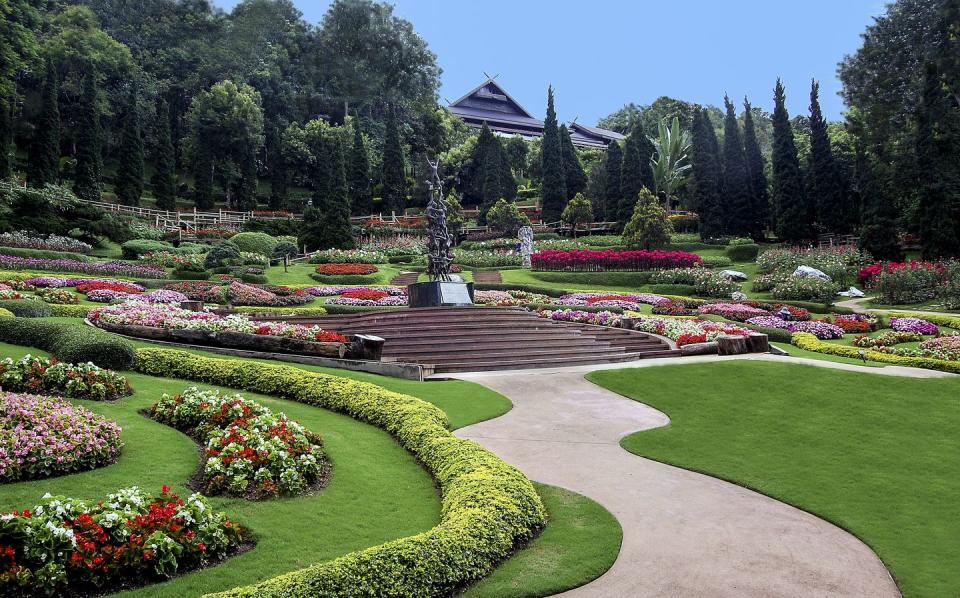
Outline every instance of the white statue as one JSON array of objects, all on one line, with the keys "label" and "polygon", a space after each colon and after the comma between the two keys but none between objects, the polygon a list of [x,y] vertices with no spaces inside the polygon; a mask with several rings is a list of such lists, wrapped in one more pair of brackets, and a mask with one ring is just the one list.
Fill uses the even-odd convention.
[{"label": "white statue", "polygon": [[534,250],[533,229],[529,226],[524,226],[519,229],[518,236],[520,242],[523,268],[532,269],[531,256]]}]

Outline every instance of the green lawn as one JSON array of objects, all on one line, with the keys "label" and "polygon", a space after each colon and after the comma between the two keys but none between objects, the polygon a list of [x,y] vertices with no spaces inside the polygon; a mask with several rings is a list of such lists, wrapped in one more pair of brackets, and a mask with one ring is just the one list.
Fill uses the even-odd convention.
[{"label": "green lawn", "polygon": [[733,361],[725,363],[605,371],[588,374],[588,380],[664,411],[671,419],[670,426],[627,436],[621,445],[636,454],[732,481],[814,513],[854,533],[874,549],[892,573],[905,597],[960,596],[960,517],[956,516],[960,493],[960,438],[956,433],[960,420],[960,378],[917,380],[811,368],[803,365]]}]

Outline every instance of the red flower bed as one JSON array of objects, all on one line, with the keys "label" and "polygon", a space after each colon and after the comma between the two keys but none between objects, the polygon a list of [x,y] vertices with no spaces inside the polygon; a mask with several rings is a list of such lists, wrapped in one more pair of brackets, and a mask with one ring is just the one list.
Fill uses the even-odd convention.
[{"label": "red flower bed", "polygon": [[315,335],[315,340],[319,342],[339,342],[344,343],[348,342],[347,337],[334,331],[320,330]]},{"label": "red flower bed", "polygon": [[100,282],[84,283],[76,285],[76,290],[81,293],[86,294],[91,291],[98,290],[106,290],[118,292],[133,293],[138,293],[142,292],[142,287],[134,284],[117,281],[118,282]]},{"label": "red flower bed", "polygon": [[343,292],[342,297],[346,298],[366,300],[377,301],[389,296],[389,294],[385,292],[376,290],[356,290],[352,291]]},{"label": "red flower bed", "polygon": [[681,251],[663,251],[629,250],[625,251],[609,250],[546,250],[535,253],[531,256],[533,269],[544,271],[635,271],[692,267],[702,264],[702,259],[697,254]]},{"label": "red flower bed", "polygon": [[317,266],[316,273],[323,275],[369,275],[377,272],[378,268],[372,264],[350,263],[325,263]]},{"label": "red flower bed", "polygon": [[680,347],[689,344],[703,343],[707,342],[707,336],[704,334],[694,334],[686,333],[679,336],[676,341],[677,346]]},{"label": "red flower bed", "polygon": [[858,273],[858,281],[861,285],[869,287],[877,276],[882,272],[891,272],[899,269],[908,267],[912,269],[924,268],[930,270],[934,270],[942,273],[946,268],[941,264],[933,262],[913,260],[909,262],[879,262],[865,266]]}]

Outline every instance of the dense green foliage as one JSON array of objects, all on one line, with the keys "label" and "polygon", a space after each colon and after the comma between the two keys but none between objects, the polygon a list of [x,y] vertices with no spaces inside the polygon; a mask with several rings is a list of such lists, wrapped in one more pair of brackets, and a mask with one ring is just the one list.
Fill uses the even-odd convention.
[{"label": "dense green foliage", "polygon": [[370,177],[370,171],[369,156],[360,126],[359,117],[352,118],[353,142],[350,149],[349,168],[349,198],[352,215],[368,215],[373,213],[373,198]]},{"label": "dense green foliage", "polygon": [[794,136],[785,104],[785,91],[782,83],[778,78],[774,92],[775,109],[773,114],[774,134],[774,147],[772,156],[774,221],[777,236],[786,241],[795,243],[812,237],[811,218],[812,214],[807,202]]},{"label": "dense green foliage", "polygon": [[32,186],[41,188],[48,184],[56,184],[59,180],[60,132],[59,89],[58,75],[53,63],[47,60],[46,75],[42,89],[41,112],[36,122],[36,128],[30,146],[27,179]]},{"label": "dense green foliage", "polygon": [[115,192],[119,201],[126,205],[138,205],[143,191],[144,165],[144,147],[141,129],[141,122],[139,106],[139,86],[135,78],[130,85],[128,98],[123,119],[121,143],[119,162],[115,179]]},{"label": "dense green foliage", "polygon": [[564,172],[565,188],[569,200],[585,190],[587,183],[587,177],[580,162],[576,149],[573,144],[568,128],[564,125],[560,125],[559,132]]},{"label": "dense green foliage", "polygon": [[0,341],[17,345],[40,348],[50,352],[60,361],[71,363],[79,363],[92,362],[102,367],[114,369],[129,369],[135,362],[136,356],[132,345],[123,338],[92,327],[55,322],[40,318],[19,318],[0,318]]},{"label": "dense green foliage", "polygon": [[611,218],[616,218],[621,190],[621,174],[623,155],[621,145],[618,141],[614,141],[609,144],[605,157],[603,165],[605,176],[603,192],[603,201],[595,207],[595,212],[598,219],[606,221]]},{"label": "dense green foliage", "polygon": [[753,117],[753,110],[748,100],[744,99],[744,132],[743,139],[746,165],[748,174],[752,205],[752,214],[751,235],[757,240],[762,240],[765,231],[769,227],[770,217],[769,197],[765,172],[765,160],[759,144]]},{"label": "dense green foliage", "polygon": [[735,108],[729,97],[725,96],[724,101],[726,112],[724,122],[723,163],[723,175],[725,230],[727,234],[739,236],[751,234],[752,230],[754,203],[752,199],[749,176]]},{"label": "dense green foliage", "polygon": [[386,215],[396,212],[402,213],[406,206],[406,194],[403,150],[401,142],[396,108],[391,106],[388,112],[384,145],[383,164],[383,181],[382,202],[379,210]]},{"label": "dense green foliage", "polygon": [[562,210],[568,198],[566,186],[566,174],[563,162],[563,149],[554,104],[554,93],[551,85],[548,89],[546,116],[544,123],[544,131],[541,148],[541,166],[542,188],[541,194],[542,212],[542,221],[547,222],[555,222],[560,220]]},{"label": "dense green foliage", "polygon": [[655,196],[645,186],[639,193],[633,212],[622,233],[623,242],[627,248],[649,250],[666,247],[670,241],[670,235],[673,231],[672,224],[668,221],[666,211]]},{"label": "dense green foliage", "polygon": [[75,171],[73,187],[74,192],[79,198],[92,201],[99,201],[101,197],[101,180],[102,170],[100,117],[98,103],[96,79],[96,71],[90,70],[83,78],[83,91],[81,100]]},{"label": "dense green foliage", "polygon": [[843,175],[835,161],[828,132],[827,123],[822,114],[819,101],[819,83],[812,80],[810,96],[810,154],[807,173],[808,193],[814,205],[817,223],[821,229],[836,232],[846,232],[850,230],[851,220],[856,217],[847,205],[847,192]]},{"label": "dense green foliage", "polygon": [[705,239],[723,236],[722,175],[718,144],[709,113],[705,109],[696,111],[693,116],[691,170],[692,176],[692,205],[699,215],[700,234]]},{"label": "dense green foliage", "polygon": [[176,184],[175,153],[171,136],[169,107],[166,101],[160,97],[156,105],[155,126],[157,132],[153,155],[154,173],[151,179],[152,188],[158,209],[171,210],[176,209],[176,199],[177,193]]}]

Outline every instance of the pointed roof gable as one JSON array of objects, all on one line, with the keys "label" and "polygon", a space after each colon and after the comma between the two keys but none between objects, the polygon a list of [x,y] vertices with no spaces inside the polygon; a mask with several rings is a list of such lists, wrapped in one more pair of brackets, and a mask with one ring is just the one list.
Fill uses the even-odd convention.
[{"label": "pointed roof gable", "polygon": [[450,108],[464,108],[489,110],[493,112],[513,115],[536,120],[524,107],[511,96],[492,78],[488,79],[450,104]]}]

